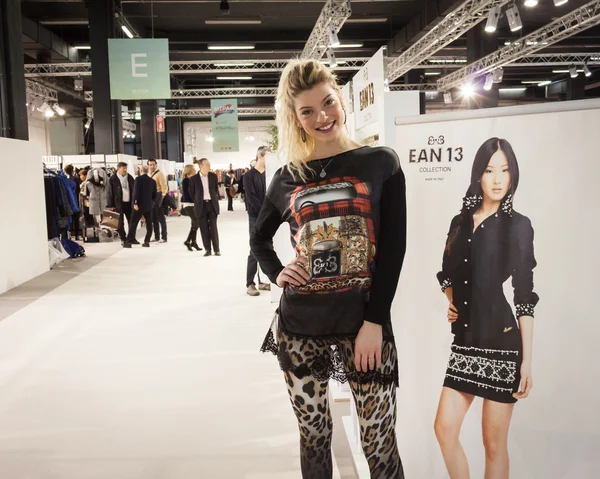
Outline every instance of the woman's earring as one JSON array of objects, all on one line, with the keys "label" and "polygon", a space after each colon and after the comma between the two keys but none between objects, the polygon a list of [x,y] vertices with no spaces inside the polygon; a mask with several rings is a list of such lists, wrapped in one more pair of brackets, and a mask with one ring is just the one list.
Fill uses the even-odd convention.
[{"label": "woman's earring", "polygon": [[306,142],[307,140],[306,133],[304,129],[302,128],[300,128],[300,135],[303,142]]},{"label": "woman's earring", "polygon": [[344,117],[345,115],[344,124],[345,125],[347,121],[347,114],[345,109],[343,110],[344,112]]}]

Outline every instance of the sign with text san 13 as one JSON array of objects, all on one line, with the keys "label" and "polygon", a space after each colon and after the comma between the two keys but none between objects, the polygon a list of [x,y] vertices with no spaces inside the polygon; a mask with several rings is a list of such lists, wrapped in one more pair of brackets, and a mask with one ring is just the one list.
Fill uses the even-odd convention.
[{"label": "sign with text san 13", "polygon": [[108,39],[111,100],[125,100],[164,99],[171,98],[168,39]]}]

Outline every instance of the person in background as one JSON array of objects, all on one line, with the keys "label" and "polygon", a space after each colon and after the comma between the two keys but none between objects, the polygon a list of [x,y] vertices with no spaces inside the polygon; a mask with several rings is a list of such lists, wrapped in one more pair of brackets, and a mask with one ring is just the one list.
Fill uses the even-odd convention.
[{"label": "person in background", "polygon": [[203,158],[198,161],[200,168],[199,173],[190,178],[189,188],[188,189],[190,196],[194,201],[195,212],[198,219],[198,224],[201,232],[203,244],[206,251],[204,256],[211,256],[214,247],[215,256],[221,256],[219,245],[219,239],[217,225],[217,218],[220,211],[219,206],[218,179],[215,173],[210,172],[210,163],[208,159]]},{"label": "person in background", "polygon": [[84,223],[84,228],[93,227],[94,225],[93,217],[90,215],[89,208],[89,200],[87,190],[87,180],[88,168],[83,168],[78,171],[80,182],[80,190],[79,195],[80,205],[80,209],[83,213]]},{"label": "person in background", "polygon": [[[79,178],[75,173],[73,165],[69,164],[63,168],[64,174],[74,185],[74,187],[72,186],[76,198],[79,198],[80,190],[80,184],[81,182]],[[84,236],[81,230],[80,221],[80,211],[76,211],[71,217],[72,219],[72,223],[71,232],[75,235],[75,239],[79,239],[79,235]]]},{"label": "person in background", "polygon": [[128,234],[123,247],[127,248],[131,248],[133,244],[137,244],[136,237],[136,230],[142,215],[146,221],[146,235],[142,247],[150,247],[149,243],[152,235],[152,211],[158,197],[156,182],[148,176],[149,170],[148,164],[141,167],[141,174],[136,178],[134,182],[132,199],[133,205],[133,211]]},{"label": "person in background", "polygon": [[[269,151],[268,147],[262,146],[258,148],[256,162],[254,167],[244,175],[246,208],[248,213],[249,225],[249,231],[251,237],[266,195],[266,181],[265,177],[266,161],[266,155]],[[247,294],[251,296],[260,296],[259,290],[270,291],[270,284],[266,283],[261,283],[259,274],[257,261],[250,250],[247,263],[247,280],[246,282]],[[258,272],[259,285],[257,290],[254,279]]]},{"label": "person in background", "polygon": [[229,170],[226,175],[224,181],[225,190],[228,201],[228,211],[234,211],[233,206],[233,199],[235,195],[231,195],[231,187],[237,184],[237,180],[236,180],[234,170]]},{"label": "person in background", "polygon": [[156,242],[167,243],[167,227],[165,214],[162,205],[163,198],[168,194],[168,184],[165,176],[158,168],[156,159],[150,159],[147,163],[149,167],[150,178],[151,178],[156,182],[157,190],[156,202],[153,209],[152,222],[154,226],[154,238]]},{"label": "person in background", "polygon": [[[107,203],[107,208],[120,213],[117,231],[123,244],[126,239],[126,235],[124,226],[125,218],[130,226],[132,213],[131,196],[133,191],[134,181],[133,177],[128,172],[128,164],[120,161],[117,165],[117,172],[109,178],[108,184]],[[133,244],[139,244],[135,240]]]},{"label": "person in background", "polygon": [[189,190],[190,178],[196,175],[196,170],[194,165],[185,165],[183,172],[183,178],[181,186],[182,191],[181,206],[181,210],[182,214],[189,217],[191,221],[191,227],[187,238],[184,244],[190,252],[194,249],[198,251],[202,250],[197,243],[198,219],[195,214],[193,197],[190,195]]}]

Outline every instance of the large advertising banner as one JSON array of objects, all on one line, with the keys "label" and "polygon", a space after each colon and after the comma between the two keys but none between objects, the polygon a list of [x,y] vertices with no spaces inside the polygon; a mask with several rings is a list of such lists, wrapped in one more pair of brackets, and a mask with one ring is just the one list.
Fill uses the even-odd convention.
[{"label": "large advertising banner", "polygon": [[379,114],[380,108],[379,102],[383,101],[383,95],[385,87],[384,83],[386,79],[384,50],[383,46],[361,69],[353,78],[352,85],[354,104],[354,111],[356,119],[356,130],[360,129],[366,126],[377,122],[380,116]]},{"label": "large advertising banner", "polygon": [[407,181],[408,228],[407,253],[392,314],[400,362],[400,388],[398,392],[398,438],[407,477],[422,479],[509,477],[517,479],[590,479],[599,477],[600,452],[600,368],[596,355],[600,330],[598,315],[600,219],[597,182],[600,177],[600,159],[597,146],[600,101],[591,101],[430,116],[398,120],[397,149]]},{"label": "large advertising banner", "polygon": [[111,99],[127,100],[132,99],[162,99],[171,98],[168,40],[164,39],[108,39]]},{"label": "large advertising banner", "polygon": [[223,99],[221,100],[211,100],[211,115],[213,142],[213,152],[239,152],[239,137],[238,120],[237,99]]}]

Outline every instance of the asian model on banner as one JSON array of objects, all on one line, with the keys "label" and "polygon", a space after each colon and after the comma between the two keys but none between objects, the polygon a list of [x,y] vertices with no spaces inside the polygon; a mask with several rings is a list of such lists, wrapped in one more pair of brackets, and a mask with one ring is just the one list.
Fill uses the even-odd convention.
[{"label": "asian model on banner", "polygon": [[354,102],[354,111],[356,119],[356,124],[355,126],[357,130],[378,121],[378,102],[382,101],[385,88],[386,74],[384,51],[383,46],[361,69],[353,78],[352,82],[352,86]]},{"label": "asian model on banner", "polygon": [[400,449],[408,458],[407,476],[440,479],[449,477],[487,477],[492,470],[503,471],[498,477],[521,479],[591,479],[599,476],[600,422],[596,406],[600,404],[599,369],[596,354],[600,329],[597,317],[600,224],[597,211],[597,179],[600,174],[596,143],[600,104],[597,100],[597,107],[570,111],[540,111],[531,106],[505,108],[470,118],[471,112],[400,121],[397,130],[398,152],[407,181],[407,254],[392,314],[400,321],[396,325],[403,384],[398,393]]},{"label": "asian model on banner", "polygon": [[211,116],[213,143],[213,152],[217,153],[234,152],[239,152],[239,137],[238,122],[237,99],[219,99],[217,100],[211,100]]},{"label": "asian model on banner", "polygon": [[164,99],[171,98],[169,53],[168,48],[168,40],[164,39],[108,39],[111,99],[115,100],[152,99]]}]

